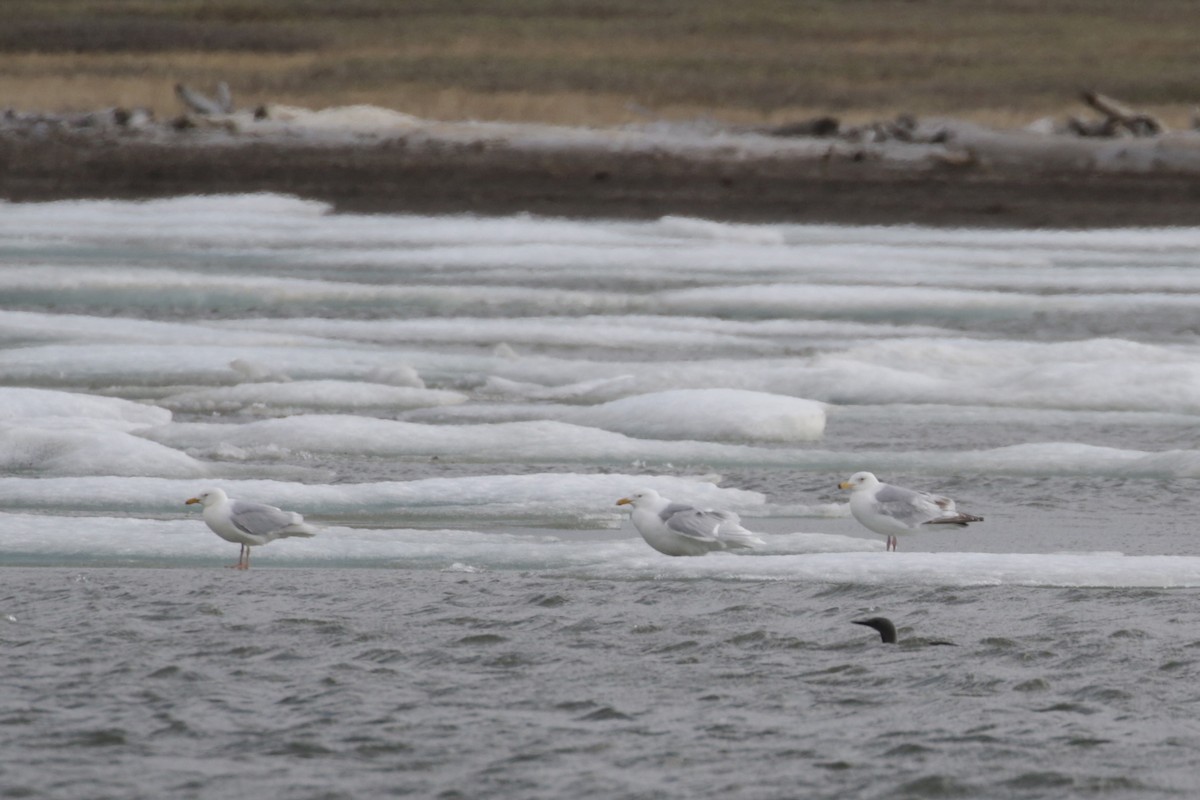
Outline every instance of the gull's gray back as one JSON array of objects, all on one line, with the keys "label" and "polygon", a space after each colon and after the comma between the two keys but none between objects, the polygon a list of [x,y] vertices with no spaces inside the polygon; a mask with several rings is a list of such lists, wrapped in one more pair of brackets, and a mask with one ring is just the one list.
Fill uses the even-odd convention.
[{"label": "gull's gray back", "polygon": [[704,511],[685,504],[671,503],[659,515],[669,529],[686,536],[708,540],[716,539],[716,533],[721,524],[737,517],[729,512],[715,511]]},{"label": "gull's gray back", "polygon": [[277,508],[263,504],[234,501],[232,506],[231,515],[232,521],[240,529],[255,536],[269,536],[290,525],[296,521],[294,513],[281,510]]},{"label": "gull's gray back", "polygon": [[909,525],[918,525],[939,516],[946,503],[953,509],[953,503],[945,498],[884,483],[875,495],[875,505],[879,511]]}]

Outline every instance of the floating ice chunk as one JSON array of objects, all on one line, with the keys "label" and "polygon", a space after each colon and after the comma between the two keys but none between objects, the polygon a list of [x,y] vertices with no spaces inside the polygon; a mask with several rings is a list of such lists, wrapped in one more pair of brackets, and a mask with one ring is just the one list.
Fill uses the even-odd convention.
[{"label": "floating ice chunk", "polygon": [[141,434],[170,446],[193,449],[197,453],[216,454],[217,448],[231,444],[246,449],[286,442],[293,451],[357,454],[366,456],[417,457],[437,456],[475,461],[506,461],[598,463],[626,463],[641,460],[693,463],[699,461],[720,463],[782,459],[749,446],[685,441],[674,442],[638,439],[599,429],[553,421],[510,422],[472,425],[433,425],[342,415],[313,414],[239,424],[181,423],[154,428]]},{"label": "floating ice chunk", "polygon": [[511,360],[516,360],[520,357],[512,346],[505,342],[499,342],[493,349],[493,353],[496,357]]},{"label": "floating ice chunk", "polygon": [[[285,227],[293,234],[312,230],[314,221],[331,213],[332,207],[326,203],[278,194],[258,193],[254,194],[187,196],[133,202],[116,200],[70,200],[41,203],[3,203],[0,207],[13,229],[21,231],[21,238],[61,243],[67,230],[72,241],[98,241],[143,242],[176,241],[190,237],[210,248],[216,238],[228,242]],[[156,225],[143,224],[147,218],[154,218]]]},{"label": "floating ice chunk", "polygon": [[[58,344],[0,350],[0,380],[7,382],[50,382],[89,385],[99,383],[155,385],[229,384],[232,376],[229,365],[232,355],[256,363],[273,364],[275,370],[296,379],[329,379],[363,380],[375,367],[392,367],[397,359],[393,353],[360,347],[274,346],[144,344],[134,347],[114,341],[110,343]],[[487,372],[496,364],[495,359],[425,354],[424,360],[432,369],[444,364],[451,374]],[[230,332],[235,343],[239,334]]]},{"label": "floating ice chunk", "polygon": [[64,425],[62,419],[49,418],[43,421],[21,420],[19,424],[0,424],[0,469],[9,472],[31,472],[42,475],[96,475],[198,477],[206,475],[208,470],[199,462],[184,453],[111,427],[84,420],[82,424]]},{"label": "floating ice chunk", "polygon": [[61,391],[16,387],[0,387],[0,420],[32,419],[54,417],[88,419],[113,423],[112,427],[130,430],[140,427],[165,424],[172,419],[171,412],[165,409],[121,399]]},{"label": "floating ice chunk", "polygon": [[1193,293],[1185,294],[1157,293],[1051,294],[895,285],[878,287],[817,285],[806,283],[771,283],[739,286],[706,286],[661,292],[656,299],[664,309],[695,315],[715,315],[738,318],[807,316],[829,318],[887,319],[892,322],[977,319],[1032,321],[1040,314],[1098,314],[1126,312],[1137,307],[1179,312],[1194,311],[1200,303]]},{"label": "floating ice chunk", "polygon": [[449,573],[477,574],[486,571],[482,568],[473,566],[459,562],[455,562],[441,571]]},{"label": "floating ice chunk", "polygon": [[[788,322],[782,325],[762,322],[742,323],[723,319],[685,318],[646,314],[508,318],[452,317],[355,320],[332,320],[307,317],[230,322],[229,327],[248,326],[264,332],[285,332],[377,344],[429,345],[438,343],[483,346],[490,343],[547,348],[599,348],[629,352],[647,352],[661,358],[666,349],[711,352],[726,350],[778,353],[794,344],[797,337],[815,331],[815,326]],[[872,326],[860,325],[848,333],[867,332]],[[495,355],[506,358],[510,351],[502,348]],[[891,327],[889,333],[896,336],[897,328]],[[770,339],[786,340],[785,346]],[[643,302],[630,297],[631,304]],[[917,333],[922,329],[906,329]]]},{"label": "floating ice chunk", "polygon": [[490,375],[481,388],[481,393],[489,396],[504,397],[511,397],[527,399],[539,399],[544,398],[549,399],[549,395],[558,387],[548,387],[541,384],[517,381]]},{"label": "floating ice chunk", "polygon": [[886,545],[880,541],[834,534],[806,533],[798,533],[768,535],[762,536],[766,544],[755,549],[753,555],[761,555],[852,552],[870,552],[883,551]]},{"label": "floating ice chunk", "polygon": [[254,381],[272,381],[276,382],[291,381],[290,376],[271,367],[270,365],[239,358],[230,362],[229,366],[245,380]]},{"label": "floating ice chunk", "polygon": [[764,245],[785,245],[785,238],[781,229],[772,226],[728,223],[703,219],[667,215],[661,218],[651,230],[673,236]]},{"label": "floating ice chunk", "polygon": [[414,367],[406,365],[390,365],[388,366],[378,366],[371,369],[367,372],[366,377],[371,382],[400,387],[408,387],[420,389],[426,388],[426,384]]},{"label": "floating ice chunk", "polygon": [[229,387],[215,387],[170,395],[159,401],[165,407],[178,411],[201,412],[210,411],[231,412],[261,405],[271,409],[313,409],[331,411],[380,409],[403,410],[464,403],[468,397],[457,392],[344,381],[325,380],[321,381],[298,381],[286,383],[250,383]]},{"label": "floating ice chunk", "polygon": [[488,378],[482,390],[485,394],[534,400],[569,401],[608,396],[621,387],[629,384],[632,380],[632,375],[622,375],[610,378],[603,378],[556,386],[545,386],[540,384],[516,381],[494,376]]},{"label": "floating ice chunk", "polygon": [[596,407],[578,410],[567,417],[567,421],[646,438],[775,442],[807,441],[820,438],[825,428],[825,407],[823,403],[793,397],[733,389],[681,389],[633,396],[612,401]]},{"label": "floating ice chunk", "polygon": [[[437,383],[478,381],[480,375],[496,377],[486,385],[499,396],[575,400],[552,388],[612,379],[621,383],[595,384],[578,397],[593,402],[637,394],[687,388],[725,388],[764,392],[841,404],[922,404],[1023,407],[1119,411],[1196,412],[1200,407],[1200,371],[1195,354],[1188,349],[1098,341],[1073,342],[1067,345],[1007,341],[929,340],[908,339],[874,342],[811,357],[645,361],[602,361],[534,355],[512,361],[473,353],[346,346],[271,346],[143,344],[135,348],[119,342],[37,346],[0,349],[0,382],[63,386],[229,384],[229,361],[235,357],[268,364],[296,379],[369,380],[370,371],[402,361]],[[1112,381],[1112,374],[1132,376],[1130,380]],[[230,331],[234,343],[247,334]]]},{"label": "floating ice chunk", "polygon": [[549,306],[565,312],[595,313],[628,306],[628,299],[616,293],[533,287],[470,285],[372,285],[342,281],[285,277],[262,271],[250,275],[133,267],[121,263],[104,270],[66,266],[9,266],[0,272],[0,290],[10,302],[30,304],[60,303],[74,306],[146,308],[159,312],[163,307],[196,310],[215,308],[243,312],[275,308],[293,315],[303,310],[328,313],[330,308],[399,310],[422,314],[485,314],[539,315]]},{"label": "floating ice chunk", "polygon": [[973,472],[1023,475],[1068,474],[1195,477],[1200,474],[1200,451],[1141,452],[1067,443],[1037,443],[976,451],[948,452],[942,450],[837,452],[801,447],[774,447],[712,442],[642,439],[595,428],[548,420],[462,425],[435,425],[342,415],[313,414],[241,424],[175,423],[139,431],[141,435],[172,447],[193,449],[193,455],[213,455],[231,445],[241,448],[277,447],[283,441],[294,451],[388,457],[440,457],[483,462],[517,461],[612,464],[647,463],[704,464],[713,467],[733,465],[783,466],[794,469],[825,470],[835,473],[857,470],[867,463],[883,473],[917,469],[934,474]]},{"label": "floating ice chunk", "polygon": [[1093,474],[1116,475],[1127,478],[1152,478],[1161,476],[1195,478],[1200,476],[1200,451],[1179,449],[1155,452],[1138,451],[1068,442],[1044,442],[1008,446],[986,451],[989,472],[1019,474],[1029,469],[1029,465],[1034,464],[1042,474],[1051,475]]},{"label": "floating ice chunk", "polygon": [[[585,521],[589,527],[618,527],[624,517],[614,503],[636,487],[647,486],[686,503],[704,507],[718,507],[742,512],[761,507],[766,499],[758,492],[716,486],[708,481],[682,477],[617,474],[542,473],[518,475],[491,475],[353,484],[304,484],[267,480],[220,479],[218,484],[232,496],[293,509],[318,522],[333,520],[373,521],[380,525],[410,525],[413,518],[455,520],[463,517],[537,521],[551,519],[570,525],[570,520]],[[182,501],[217,481],[207,477],[203,486],[192,479],[97,477],[64,478],[0,477],[0,508],[51,511],[62,507],[64,496],[70,496],[70,507],[97,515],[148,516],[182,513]]]},{"label": "floating ice chunk", "polygon": [[257,330],[240,322],[236,325],[223,325],[131,319],[127,317],[111,317],[53,313],[41,313],[0,310],[0,344],[26,347],[33,343],[67,342],[94,343],[100,342],[162,345],[171,343],[191,347],[198,345],[278,345],[297,347],[305,345],[328,346],[335,342],[310,335],[301,327],[280,333]]},{"label": "floating ice chunk", "polygon": [[[1152,458],[1151,454],[1114,448],[1067,442],[1041,442],[1006,446],[989,450],[989,469],[996,472],[1010,472],[1028,464],[1037,464],[1044,474],[1077,474],[1102,465],[1113,471],[1127,471],[1131,475],[1142,472],[1147,459]],[[1197,461],[1193,456],[1192,463],[1194,469],[1197,465]]]},{"label": "floating ice chunk", "polygon": [[794,518],[805,517],[829,519],[850,517],[851,513],[848,501],[828,503],[805,504],[801,503],[773,503],[756,511],[755,515],[773,516]]},{"label": "floating ice chunk", "polygon": [[[796,555],[713,557],[702,559],[658,559],[653,573],[657,579],[714,577],[743,580],[770,580],[879,586],[1052,586],[1075,587],[1200,587],[1200,556],[1130,556],[1108,553],[1058,554],[928,553],[888,553],[880,552],[836,552]],[[592,569],[595,574],[629,578],[650,569],[649,563],[636,571],[629,562],[614,562]]]}]

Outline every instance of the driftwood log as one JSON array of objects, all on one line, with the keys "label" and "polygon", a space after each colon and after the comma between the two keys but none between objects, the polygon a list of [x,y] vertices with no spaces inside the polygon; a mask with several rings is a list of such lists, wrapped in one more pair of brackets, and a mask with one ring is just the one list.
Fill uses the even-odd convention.
[{"label": "driftwood log", "polygon": [[941,144],[947,140],[947,132],[938,127],[922,126],[914,115],[902,114],[891,120],[884,120],[856,126],[842,126],[837,117],[825,116],[764,128],[751,128],[745,130],[780,137],[836,138],[847,142],[877,144],[893,142],[923,144]]},{"label": "driftwood log", "polygon": [[1104,115],[1104,119],[1098,123],[1089,124],[1078,120],[1073,120],[1069,123],[1073,131],[1081,135],[1096,136],[1112,136],[1127,132],[1135,136],[1155,136],[1165,132],[1165,127],[1161,121],[1152,115],[1137,111],[1112,98],[1094,91],[1089,90],[1082,92],[1082,99],[1090,107]]},{"label": "driftwood log", "polygon": [[813,137],[824,138],[836,136],[840,133],[840,121],[834,116],[819,116],[809,119],[786,123],[763,129],[762,132],[768,135],[783,137]]},{"label": "driftwood log", "polygon": [[180,83],[175,84],[175,93],[184,105],[192,112],[203,115],[218,115],[232,113],[234,109],[231,91],[227,83],[221,82],[217,85],[215,95],[211,98],[198,91]]}]

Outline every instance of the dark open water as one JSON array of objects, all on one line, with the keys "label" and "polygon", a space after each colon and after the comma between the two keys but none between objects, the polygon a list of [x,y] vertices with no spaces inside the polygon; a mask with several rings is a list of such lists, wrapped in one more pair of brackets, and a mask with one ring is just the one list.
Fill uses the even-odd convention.
[{"label": "dark open water", "polygon": [[[1196,796],[1200,747],[1200,640],[1196,590],[878,587],[711,580],[605,580],[532,573],[331,569],[252,569],[5,569],[0,612],[16,620],[1,623],[0,774],[4,797],[85,798],[637,797],[641,798],[1112,797]],[[849,620],[867,613],[885,613],[902,624],[900,645],[888,646]],[[952,638],[958,647],[925,646],[926,638]]]}]

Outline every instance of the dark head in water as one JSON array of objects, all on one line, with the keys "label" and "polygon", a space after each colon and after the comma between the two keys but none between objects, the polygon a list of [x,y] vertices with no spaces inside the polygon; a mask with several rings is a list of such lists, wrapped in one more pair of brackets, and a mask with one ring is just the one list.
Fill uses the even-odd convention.
[{"label": "dark head in water", "polygon": [[888,643],[895,644],[897,641],[897,634],[895,626],[890,619],[882,617],[874,617],[863,620],[854,620],[853,623],[873,628],[879,632],[883,643]]},{"label": "dark head in water", "polygon": [[[871,627],[880,633],[882,643],[897,644],[897,633],[895,625],[890,619],[883,617],[875,617],[863,620],[853,620],[852,623]],[[943,640],[926,640],[922,644],[933,646],[955,646],[955,643]]]}]

